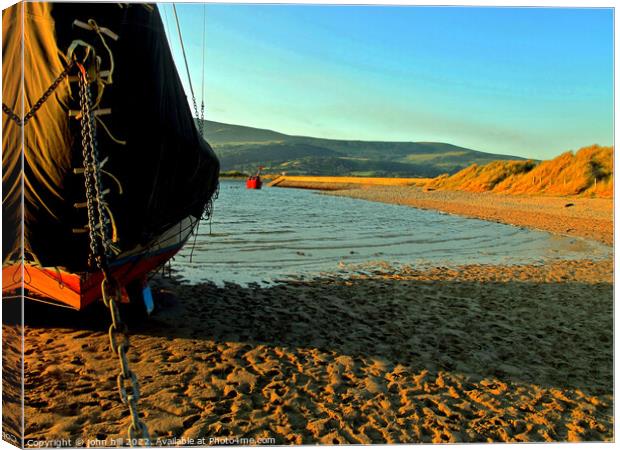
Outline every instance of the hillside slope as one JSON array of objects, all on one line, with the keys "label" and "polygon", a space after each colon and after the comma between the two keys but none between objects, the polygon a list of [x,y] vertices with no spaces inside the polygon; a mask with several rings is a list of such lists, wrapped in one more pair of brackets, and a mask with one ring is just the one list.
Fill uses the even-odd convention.
[{"label": "hillside slope", "polygon": [[363,176],[390,177],[434,177],[443,173],[452,174],[474,163],[484,164],[497,160],[521,160],[522,158],[504,155],[485,153],[446,143],[428,142],[395,142],[339,140],[288,135],[274,131],[208,121],[204,121],[204,138],[211,144],[220,159],[222,171],[231,171],[254,172],[259,164],[264,166],[266,172],[285,173],[292,175]]}]

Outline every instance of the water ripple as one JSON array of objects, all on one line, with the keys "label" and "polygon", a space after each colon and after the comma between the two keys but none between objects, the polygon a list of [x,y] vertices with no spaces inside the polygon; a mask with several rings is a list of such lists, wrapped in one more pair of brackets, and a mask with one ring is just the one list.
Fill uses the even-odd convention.
[{"label": "water ripple", "polygon": [[222,181],[220,196],[215,205],[215,214],[211,223],[212,234],[207,233],[208,225],[201,228],[196,240],[192,263],[188,262],[193,238],[175,260],[175,265],[185,277],[193,281],[208,280],[217,282],[232,281],[240,283],[259,282],[287,277],[313,276],[325,272],[343,271],[342,263],[362,265],[381,259],[393,264],[453,265],[471,263],[539,263],[550,258],[602,258],[611,255],[611,247],[578,238],[557,236],[544,232],[404,206],[369,202],[361,200],[329,196],[306,190],[267,188],[260,191],[247,191],[242,182]]}]

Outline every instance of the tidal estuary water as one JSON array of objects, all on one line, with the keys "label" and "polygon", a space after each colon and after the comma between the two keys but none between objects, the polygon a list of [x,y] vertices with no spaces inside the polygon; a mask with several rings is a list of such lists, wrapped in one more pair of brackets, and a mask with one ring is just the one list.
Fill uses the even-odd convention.
[{"label": "tidal estuary water", "polygon": [[247,191],[243,182],[222,180],[211,223],[203,220],[195,241],[193,235],[172,264],[187,281],[196,282],[209,280],[220,284],[225,281],[240,283],[271,283],[284,278],[309,278],[325,273],[345,275],[353,271],[369,270],[381,263],[420,266],[450,266],[475,263],[504,264],[538,264],[550,259],[599,259],[611,255],[611,247],[596,242],[574,237],[557,236],[550,233],[408,207],[326,195],[310,190],[275,188]]}]

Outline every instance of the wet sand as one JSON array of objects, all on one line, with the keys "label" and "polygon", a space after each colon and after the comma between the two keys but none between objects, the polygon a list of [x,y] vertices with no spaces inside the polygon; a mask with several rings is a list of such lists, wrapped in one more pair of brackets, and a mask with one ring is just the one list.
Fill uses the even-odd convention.
[{"label": "wet sand", "polygon": [[322,185],[312,184],[311,189],[330,191],[326,194],[411,206],[426,209],[432,209],[459,215],[549,231],[558,234],[578,236],[596,240],[611,245],[613,244],[613,199],[573,197],[529,196],[505,195],[490,193],[472,193],[460,191],[426,191],[418,187],[386,186],[333,186],[326,183]]},{"label": "wet sand", "polygon": [[[528,441],[613,441],[612,352],[613,303],[612,262],[564,261],[541,266],[469,266],[420,270],[383,267],[345,281],[336,276],[306,281],[292,281],[269,287],[207,284],[189,285],[173,279],[159,279],[157,293],[165,305],[148,323],[133,323],[130,361],[143,386],[140,407],[152,432],[164,444],[195,438],[273,438],[277,444]],[[26,437],[37,439],[87,438],[110,439],[124,437],[129,422],[116,390],[117,362],[108,349],[108,316],[98,308],[81,314],[28,303],[26,330]]]}]

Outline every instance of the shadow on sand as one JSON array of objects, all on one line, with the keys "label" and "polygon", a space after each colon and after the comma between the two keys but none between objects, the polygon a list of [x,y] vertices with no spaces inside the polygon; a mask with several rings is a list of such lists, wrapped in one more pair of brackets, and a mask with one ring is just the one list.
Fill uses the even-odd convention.
[{"label": "shadow on sand", "polygon": [[[221,287],[210,284],[170,284],[159,291],[173,291],[176,299],[169,301],[148,321],[131,323],[132,334],[173,339],[242,343],[284,347],[294,352],[296,348],[312,348],[341,355],[381,358],[389,365],[401,364],[415,370],[456,371],[478,380],[489,377],[508,382],[527,383],[564,389],[578,389],[593,395],[611,394],[613,378],[613,288],[610,283],[591,284],[572,282],[557,283],[428,281],[366,278],[354,280],[321,279],[304,282],[290,282],[269,287],[228,285]],[[27,328],[63,328],[106,331],[109,323],[107,312],[99,304],[81,313],[28,302],[25,309]]]}]

